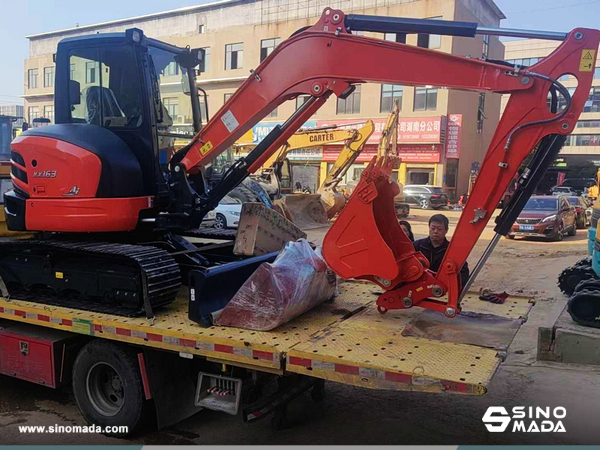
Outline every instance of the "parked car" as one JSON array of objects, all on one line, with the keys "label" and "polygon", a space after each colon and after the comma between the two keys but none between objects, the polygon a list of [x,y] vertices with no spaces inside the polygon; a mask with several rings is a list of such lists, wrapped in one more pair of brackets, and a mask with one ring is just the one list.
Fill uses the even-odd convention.
[{"label": "parked car", "polygon": [[575,207],[576,213],[576,223],[578,229],[582,229],[586,228],[589,224],[590,220],[587,215],[586,211],[590,206],[589,202],[582,196],[568,196],[567,199],[571,206]]},{"label": "parked car", "polygon": [[209,211],[202,221],[201,224],[202,227],[213,227],[215,223],[216,216],[216,212],[213,210],[214,211]]},{"label": "parked car", "polygon": [[560,241],[566,233],[573,237],[576,233],[577,228],[576,221],[576,212],[575,207],[569,204],[566,196],[532,196],[528,201],[506,237],[513,240],[515,236],[534,237],[542,237],[547,239]]},{"label": "parked car", "polygon": [[447,206],[448,202],[448,196],[443,192],[441,187],[425,185],[406,185],[403,189],[404,200],[406,203],[419,205],[423,209],[430,209],[428,208],[438,209],[443,206]]},{"label": "parked car", "polygon": [[561,195],[576,196],[578,195],[576,191],[570,187],[564,186],[556,186],[551,189],[551,195]]},{"label": "parked car", "polygon": [[574,195],[581,195],[585,193],[586,189],[595,184],[597,182],[592,178],[566,178],[560,186],[566,187],[570,187],[573,192],[577,193]]},{"label": "parked car", "polygon": [[219,204],[215,210],[216,216],[214,224],[214,227],[218,229],[234,228],[238,228],[242,207],[242,203],[237,199],[226,195],[219,203]]}]

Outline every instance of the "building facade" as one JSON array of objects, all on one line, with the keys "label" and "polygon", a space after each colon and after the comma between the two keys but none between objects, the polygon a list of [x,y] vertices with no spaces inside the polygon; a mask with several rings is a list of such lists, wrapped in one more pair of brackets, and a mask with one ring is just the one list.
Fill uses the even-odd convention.
[{"label": "building facade", "polygon": [[[209,115],[217,111],[249,75],[249,70],[257,67],[279,43],[301,28],[315,23],[325,7],[339,8],[348,13],[478,22],[486,26],[498,26],[503,14],[492,0],[224,0],[219,2],[128,19],[29,36],[31,56],[24,62],[25,114],[29,121],[37,117],[54,118],[53,96],[54,76],[53,54],[60,39],[79,35],[122,31],[134,27],[142,29],[147,36],[178,45],[205,49],[207,59],[198,69],[198,83],[207,93]],[[345,101],[332,97],[305,126],[342,125],[373,119],[378,127],[358,161],[348,172],[346,181],[357,178],[375,152],[382,127],[396,99],[402,105],[399,138],[402,161],[397,176],[402,184],[430,184],[444,187],[452,197],[467,193],[471,171],[483,158],[499,119],[501,95],[462,92],[427,86],[414,87],[386,84],[362,84]],[[464,38],[423,34],[396,34],[364,33],[364,35],[476,58],[503,59],[505,46],[495,37]],[[289,155],[303,187],[315,190],[340,150],[340,145],[295,151]],[[161,94],[164,106],[173,120],[173,126],[182,129],[191,127],[191,111],[183,93],[176,86],[182,77],[174,65],[161,73]],[[242,140],[256,145],[274,125],[285,121],[305,99],[300,97],[281,105],[252,129]],[[72,76],[84,84],[93,84],[98,68],[83,61],[72,68]]]},{"label": "building facade", "polygon": [[[543,184],[542,189],[546,190],[557,184],[562,184],[566,177],[583,178],[593,177],[600,168],[600,62],[596,58],[594,68],[594,78],[587,102],[576,126],[572,133],[568,138],[552,168],[548,172]],[[561,42],[535,39],[523,39],[503,43],[505,47],[505,59],[510,62],[524,66],[533,65],[556,49]],[[573,93],[578,85],[575,77],[565,74],[558,80]],[[502,99],[502,112],[509,100],[509,95],[504,95]]]}]

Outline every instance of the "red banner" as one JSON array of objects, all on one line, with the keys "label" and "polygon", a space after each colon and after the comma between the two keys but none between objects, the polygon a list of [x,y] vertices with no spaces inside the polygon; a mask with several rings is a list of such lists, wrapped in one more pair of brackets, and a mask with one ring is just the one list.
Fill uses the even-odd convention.
[{"label": "red banner", "polygon": [[[338,157],[343,147],[342,145],[327,145],[323,147],[322,161],[330,162],[334,162]],[[373,157],[377,155],[377,145],[365,145],[362,152],[357,158],[355,162],[359,163],[366,162],[370,162]]]},{"label": "red banner", "polygon": [[399,145],[399,155],[403,163],[439,163],[441,154],[441,144],[435,145],[422,145]]},{"label": "red banner", "polygon": [[[418,145],[398,145],[400,160],[406,163],[440,163],[442,144],[432,145],[416,144]],[[323,152],[322,161],[333,162],[337,159],[343,147],[340,145],[328,145],[323,147]],[[357,163],[368,162],[377,154],[377,145],[366,145],[356,161]]]},{"label": "red banner", "polygon": [[446,152],[446,158],[459,158],[460,152],[461,137],[462,119],[462,114],[450,114],[447,127]]},{"label": "red banner", "polygon": [[[415,118],[400,118],[398,129],[398,143],[424,143],[439,144],[443,141],[445,130],[444,124],[440,116],[435,117]],[[329,120],[317,120],[317,127],[334,125],[341,126],[347,125],[347,128],[356,128],[356,124],[368,119],[348,119],[344,120],[334,119]],[[374,123],[374,132],[366,143],[371,144],[378,144],[380,140],[387,119],[372,119]]]}]

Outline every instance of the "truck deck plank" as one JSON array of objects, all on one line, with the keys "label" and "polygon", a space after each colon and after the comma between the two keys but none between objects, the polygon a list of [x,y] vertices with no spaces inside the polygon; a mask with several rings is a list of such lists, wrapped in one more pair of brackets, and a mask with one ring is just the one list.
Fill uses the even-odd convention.
[{"label": "truck deck plank", "polygon": [[[379,289],[373,284],[354,281],[340,283],[338,296],[331,302],[326,302],[311,311],[272,331],[255,331],[229,327],[202,328],[187,317],[187,299],[182,294],[174,303],[157,311],[153,324],[145,318],[129,318],[19,300],[0,298],[0,318],[13,320],[87,335],[188,354],[255,368],[302,374],[339,382],[373,388],[482,394],[501,361],[496,350],[471,345],[402,336],[403,328],[422,311],[419,307],[403,311],[390,311],[384,315],[378,314],[375,303]],[[462,305],[468,311],[525,319],[531,307],[530,298],[511,296],[505,305],[491,305],[478,299],[476,294],[469,294]]]}]

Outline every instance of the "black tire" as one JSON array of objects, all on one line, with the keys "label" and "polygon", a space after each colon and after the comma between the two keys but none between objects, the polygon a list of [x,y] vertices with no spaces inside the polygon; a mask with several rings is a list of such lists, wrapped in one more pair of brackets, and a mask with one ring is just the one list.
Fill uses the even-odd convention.
[{"label": "black tire", "polygon": [[561,224],[561,225],[557,231],[556,235],[554,236],[553,240],[559,242],[563,240],[564,234],[564,225]]},{"label": "black tire", "polygon": [[103,427],[112,426],[128,426],[128,433],[110,433],[109,436],[124,436],[140,429],[146,421],[150,411],[150,403],[145,399],[138,361],[134,352],[126,347],[118,344],[97,339],[84,346],[78,354],[73,367],[73,390],[77,404],[82,414],[88,423]]},{"label": "black tire", "polygon": [[228,193],[230,197],[238,199],[243,203],[256,202],[260,202],[256,195],[249,189],[243,185],[240,185]]},{"label": "black tire", "polygon": [[515,238],[515,236],[513,235],[507,235],[505,236],[507,239],[514,240]]},{"label": "black tire", "polygon": [[568,236],[575,236],[577,231],[577,227],[575,223],[574,223],[568,233]]},{"label": "black tire", "polygon": [[429,199],[424,198],[419,201],[420,208],[424,210],[430,209],[431,205],[431,203]]},{"label": "black tire", "polygon": [[222,214],[217,212],[215,220],[214,227],[214,228],[219,229],[227,229],[227,222],[226,217]]},{"label": "black tire", "polygon": [[282,406],[284,407],[279,407],[274,410],[273,415],[271,419],[271,425],[274,430],[279,431],[283,429],[287,426],[288,421],[287,414],[287,406]]},{"label": "black tire", "polygon": [[591,279],[584,280],[578,283],[574,291],[574,294],[585,290],[592,291],[600,291],[600,279],[595,278],[591,278]]}]

